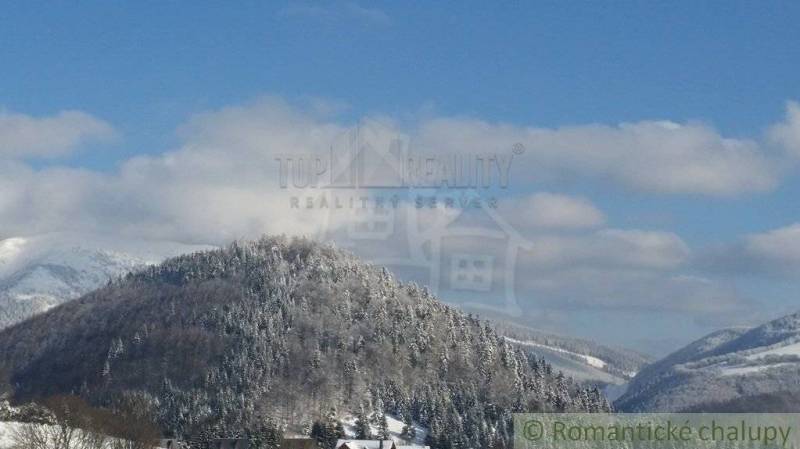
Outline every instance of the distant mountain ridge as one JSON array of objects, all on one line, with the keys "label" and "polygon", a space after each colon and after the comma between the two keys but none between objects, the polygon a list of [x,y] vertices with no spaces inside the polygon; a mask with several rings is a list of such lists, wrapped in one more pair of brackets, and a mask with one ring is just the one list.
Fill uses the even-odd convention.
[{"label": "distant mountain ridge", "polygon": [[[644,368],[632,381],[627,392],[614,403],[618,409],[631,412],[716,411],[739,410],[750,400],[753,407],[748,411],[787,411],[786,402],[781,397],[792,397],[800,395],[800,312],[776,319],[758,327],[725,329],[710,334],[659,361]],[[793,411],[800,411],[799,405]]]},{"label": "distant mountain ridge", "polygon": [[143,266],[158,263],[169,257],[209,248],[208,246],[188,245],[173,242],[119,239],[106,236],[72,233],[53,233],[26,237],[16,237],[0,240],[0,329],[16,323],[50,308],[83,295],[103,285],[111,279]]}]

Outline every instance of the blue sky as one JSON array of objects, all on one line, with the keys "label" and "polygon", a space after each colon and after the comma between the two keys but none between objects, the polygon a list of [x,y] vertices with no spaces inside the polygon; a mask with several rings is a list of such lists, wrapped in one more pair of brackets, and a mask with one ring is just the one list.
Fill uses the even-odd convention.
[{"label": "blue sky", "polygon": [[[322,98],[344,103],[351,118],[376,113],[404,118],[421,113],[475,116],[486,120],[547,127],[598,122],[611,124],[648,119],[697,120],[712,124],[728,137],[751,137],[782,117],[784,101],[799,98],[800,30],[796,25],[800,6],[793,2],[775,2],[767,9],[754,2],[680,2],[658,5],[653,2],[616,2],[613,6],[590,2],[532,2],[527,5],[491,5],[485,2],[396,3],[319,3],[245,2],[234,8],[222,2],[202,2],[193,7],[181,2],[144,2],[125,5],[96,2],[50,4],[25,1],[0,13],[0,56],[2,108],[40,116],[66,109],[85,110],[114,124],[125,138],[99,151],[83,151],[59,163],[109,171],[132,154],[164,152],[177,144],[175,129],[193,113],[244,102],[265,93],[298,101]],[[737,218],[729,225],[734,232],[757,230],[767,220],[785,220],[792,207],[760,207],[761,214],[742,213],[763,203],[760,196],[741,203],[700,204],[698,212],[711,207]],[[796,183],[777,191],[789,204],[798,192]],[[680,199],[663,202],[662,208],[694,206]],[[626,202],[650,204],[650,197]],[[691,233],[696,221],[683,231]]]},{"label": "blue sky", "polygon": [[[784,101],[800,96],[797,80],[800,5],[793,2],[771,2],[767,8],[756,2],[616,2],[612,5],[594,2],[531,2],[526,5],[498,5],[482,2],[335,3],[240,2],[235,8],[223,2],[133,2],[126,4],[102,2],[21,2],[0,12],[3,83],[0,87],[5,108],[37,114],[71,108],[92,111],[130,133],[130,140],[151,139],[165,149],[169,144],[150,134],[167,133],[194,111],[245,101],[264,92],[292,97],[316,96],[346,101],[356,113],[413,113],[428,105],[445,114],[470,114],[493,120],[549,126],[599,121],[613,123],[649,118],[710,121],[727,134],[748,136],[780,118]],[[377,11],[378,18],[355,12],[354,8]]]},{"label": "blue sky", "polygon": [[[265,113],[257,104],[266,95],[312,115],[322,123],[352,124],[366,117],[389,117],[402,128],[415,128],[439,118],[538,129],[662,121],[701,126],[720,138],[754,143],[757,152],[780,170],[759,188],[723,187],[724,193],[685,187],[665,188],[630,179],[629,172],[564,165],[571,176],[543,179],[523,169],[510,196],[549,192],[586,199],[606,216],[603,227],[669,233],[678,236],[692,251],[692,259],[671,272],[705,277],[758,304],[767,317],[788,310],[796,303],[797,282],[775,265],[800,263],[800,254],[743,255],[748,237],[790,227],[800,221],[800,183],[794,159],[777,154],[784,150],[766,137],[776,125],[787,120],[787,102],[800,100],[800,4],[796,2],[526,2],[522,4],[486,2],[238,2],[85,2],[15,2],[0,9],[0,111],[38,120],[69,110],[81,111],[114,129],[103,138],[78,139],[57,153],[17,154],[13,167],[50,180],[65,166],[87,183],[115,182],[132,158],[148,156],[155,160],[192,142],[230,107]],[[17,218],[2,233],[39,227],[39,212],[16,205]],[[97,214],[108,199],[95,199],[65,214]],[[589,327],[586,333],[617,342],[625,338],[612,330]],[[706,322],[686,331],[693,336],[718,324]],[[734,271],[724,258],[750,261]],[[661,339],[686,339],[665,329]],[[792,241],[794,233],[780,234]]]}]

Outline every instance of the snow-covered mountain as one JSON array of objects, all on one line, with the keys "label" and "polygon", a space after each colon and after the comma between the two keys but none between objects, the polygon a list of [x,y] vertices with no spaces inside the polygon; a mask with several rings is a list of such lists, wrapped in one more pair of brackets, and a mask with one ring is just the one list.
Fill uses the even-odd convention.
[{"label": "snow-covered mountain", "polygon": [[625,386],[641,368],[652,361],[648,356],[626,348],[612,347],[588,340],[568,335],[556,334],[531,327],[519,318],[510,317],[499,313],[488,313],[484,310],[471,310],[467,308],[466,311],[476,314],[493,322],[496,330],[511,344],[518,347],[537,359],[544,359],[556,370],[562,372],[579,383],[589,386],[601,386],[611,399],[617,398]]},{"label": "snow-covered mountain", "polygon": [[[800,395],[800,312],[777,319],[758,327],[728,329],[715,332],[645,368],[634,378],[627,392],[615,404],[617,408],[626,411],[723,411],[731,409],[733,403],[741,403],[749,398],[758,398],[758,410],[752,409],[748,411],[778,411],[768,398]],[[782,412],[786,407],[780,405]]]},{"label": "snow-covered mountain", "polygon": [[[570,377],[580,384],[600,387],[606,396],[613,401],[619,397],[626,391],[628,383],[635,375],[637,370],[647,362],[646,358],[638,354],[619,349],[614,349],[598,345],[592,346],[585,345],[583,340],[575,338],[560,336],[554,336],[542,333],[530,335],[524,339],[505,337],[506,341],[524,350],[531,356],[543,359],[555,369]],[[623,360],[618,356],[623,353],[627,355]]]},{"label": "snow-covered mountain", "polygon": [[200,250],[208,247],[160,241],[127,240],[105,236],[69,233],[53,233],[26,237],[13,237],[0,240],[0,329],[6,327],[64,302],[78,297],[100,286],[113,277],[124,274],[139,266],[158,263],[169,257]]},{"label": "snow-covered mountain", "polygon": [[439,302],[426,288],[398,281],[388,270],[363,262],[351,254],[309,240],[267,237],[251,242],[237,242],[224,249],[181,256],[119,280],[15,326],[0,331],[0,371],[7,373],[15,401],[24,403],[32,398],[74,392],[93,404],[108,404],[124,399],[155,420],[160,430],[182,437],[201,437],[222,429],[252,429],[272,422],[292,432],[307,433],[310,426],[322,438],[340,437],[337,415],[386,413],[427,429],[429,439],[444,447],[509,447],[511,437],[506,431],[512,410],[553,411],[608,411],[608,403],[599,391],[579,385],[556,373],[548,363],[532,359],[504,339],[487,323]]}]

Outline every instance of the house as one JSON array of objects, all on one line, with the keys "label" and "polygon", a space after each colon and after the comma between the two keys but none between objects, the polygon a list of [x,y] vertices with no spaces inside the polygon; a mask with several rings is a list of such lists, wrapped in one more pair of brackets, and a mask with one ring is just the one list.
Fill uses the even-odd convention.
[{"label": "house", "polygon": [[157,444],[156,449],[188,449],[188,444],[182,441],[174,439],[161,439]]},{"label": "house", "polygon": [[250,445],[250,441],[247,439],[236,438],[238,439],[230,438],[232,439],[214,439],[209,441],[209,449],[249,449]]},{"label": "house", "polygon": [[338,440],[335,449],[397,449],[397,447],[393,440]]},{"label": "house", "polygon": [[279,447],[281,449],[320,449],[317,441],[311,438],[303,437],[284,437]]}]

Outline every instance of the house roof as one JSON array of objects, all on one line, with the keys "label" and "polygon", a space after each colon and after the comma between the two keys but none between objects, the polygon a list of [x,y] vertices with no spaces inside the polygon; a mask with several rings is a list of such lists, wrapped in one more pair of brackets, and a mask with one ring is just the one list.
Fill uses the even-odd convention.
[{"label": "house roof", "polygon": [[250,440],[245,438],[224,438],[220,439],[213,439],[209,440],[210,445],[212,448],[229,449],[248,449],[250,446]]},{"label": "house roof", "polygon": [[396,449],[396,446],[393,440],[338,440],[335,449]]},{"label": "house roof", "polygon": [[318,446],[317,441],[312,438],[284,438],[281,442],[280,449],[319,449],[319,444]]},{"label": "house roof", "polygon": [[189,446],[182,441],[175,439],[163,439],[158,442],[156,448],[161,449],[183,449]]},{"label": "house roof", "polygon": [[307,438],[284,438],[281,443],[279,447],[281,449],[320,449],[315,439]]}]

